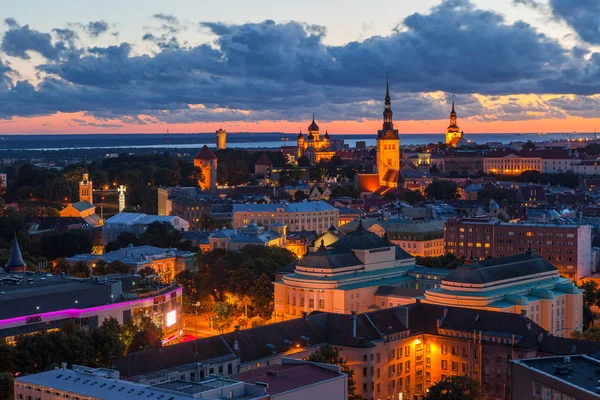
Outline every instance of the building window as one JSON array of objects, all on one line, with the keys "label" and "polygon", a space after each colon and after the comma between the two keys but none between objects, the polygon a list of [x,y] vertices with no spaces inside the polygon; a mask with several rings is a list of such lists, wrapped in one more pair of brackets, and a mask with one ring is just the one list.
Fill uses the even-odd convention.
[{"label": "building window", "polygon": [[441,360],[441,369],[443,370],[447,370],[447,360]]}]

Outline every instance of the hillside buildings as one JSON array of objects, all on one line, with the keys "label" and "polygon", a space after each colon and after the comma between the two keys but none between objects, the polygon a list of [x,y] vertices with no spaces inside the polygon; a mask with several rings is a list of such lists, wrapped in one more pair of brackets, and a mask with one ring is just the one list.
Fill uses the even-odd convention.
[{"label": "hillside buildings", "polygon": [[484,217],[482,218],[451,218],[445,224],[445,240],[446,252],[454,254],[458,257],[483,259],[490,258],[496,258],[521,254],[529,249],[534,250],[536,254],[544,258],[557,268],[561,275],[577,282],[592,274],[591,245],[591,225],[539,223],[505,223],[493,218]]},{"label": "hillside buildings", "polygon": [[286,225],[288,231],[297,231],[310,230],[315,231],[320,234],[326,231],[329,227],[338,225],[339,212],[336,208],[323,201],[306,201],[297,203],[246,204],[233,204],[233,228],[237,229],[253,222],[258,225],[269,226],[277,223]]},{"label": "hillside buildings", "polygon": [[484,260],[459,267],[441,280],[440,286],[426,290],[424,302],[441,305],[498,311],[527,315],[530,319],[555,336],[560,337],[570,337],[573,332],[582,330],[583,318],[583,291],[575,286],[571,281],[560,276],[558,270],[543,258],[530,253],[495,259]]}]

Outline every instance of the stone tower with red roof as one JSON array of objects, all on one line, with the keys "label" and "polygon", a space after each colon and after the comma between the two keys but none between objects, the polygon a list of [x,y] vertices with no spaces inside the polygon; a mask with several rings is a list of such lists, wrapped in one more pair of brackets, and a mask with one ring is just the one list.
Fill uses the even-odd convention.
[{"label": "stone tower with red roof", "polygon": [[200,168],[204,179],[198,183],[202,190],[208,190],[212,191],[216,190],[217,180],[217,157],[205,144],[194,158],[194,166]]}]

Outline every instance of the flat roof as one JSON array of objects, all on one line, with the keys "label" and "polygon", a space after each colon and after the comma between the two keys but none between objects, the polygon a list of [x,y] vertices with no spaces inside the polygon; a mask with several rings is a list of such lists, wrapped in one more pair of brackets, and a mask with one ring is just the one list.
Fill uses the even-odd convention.
[{"label": "flat roof", "polygon": [[272,396],[324,382],[342,376],[341,373],[309,363],[302,363],[300,364],[277,364],[262,368],[242,372],[232,376],[233,379],[255,384],[259,382],[268,384],[267,393]]},{"label": "flat roof", "polygon": [[562,382],[563,383],[591,393],[597,396],[600,394],[597,389],[600,385],[598,379],[599,375],[597,371],[600,366],[600,360],[584,355],[573,355],[571,356],[556,356],[526,359],[518,359],[511,361],[515,364],[542,374],[548,377]]}]

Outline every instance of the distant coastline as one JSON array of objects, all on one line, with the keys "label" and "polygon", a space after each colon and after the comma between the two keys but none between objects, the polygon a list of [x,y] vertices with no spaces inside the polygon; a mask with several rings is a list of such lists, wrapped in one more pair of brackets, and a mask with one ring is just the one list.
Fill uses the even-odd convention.
[{"label": "distant coastline", "polygon": [[[170,149],[177,150],[196,149],[206,144],[212,148],[216,142],[214,133],[145,134],[132,133],[128,134],[12,134],[0,135],[0,151],[7,151],[30,150],[36,151],[53,150],[100,149],[104,150],[149,149]],[[274,149],[283,146],[295,146],[295,136],[290,134],[273,132],[269,133],[228,133],[227,140],[227,148],[250,149]],[[534,133],[517,134],[511,133],[496,133],[494,134],[465,134],[466,139],[478,144],[497,142],[506,144],[511,142],[532,140],[536,142],[558,140],[564,139],[568,134],[554,134],[538,135]],[[411,146],[442,142],[446,139],[444,134],[400,134],[401,144],[405,146]],[[375,134],[331,134],[332,139],[341,139],[351,147],[355,147],[357,141],[365,141],[367,146],[375,146]],[[581,133],[581,136],[594,135]]]}]

